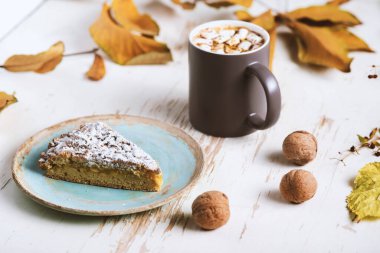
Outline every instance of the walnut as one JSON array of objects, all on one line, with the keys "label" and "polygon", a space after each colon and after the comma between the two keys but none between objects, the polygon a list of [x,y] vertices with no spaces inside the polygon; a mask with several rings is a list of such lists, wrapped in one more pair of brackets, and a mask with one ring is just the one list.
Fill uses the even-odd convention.
[{"label": "walnut", "polygon": [[293,170],[284,175],[281,181],[280,186],[280,191],[283,198],[291,202],[296,203],[301,203],[310,199],[313,197],[317,189],[317,182],[314,176],[310,172],[303,170],[299,169],[297,170]]},{"label": "walnut", "polygon": [[206,230],[212,230],[220,227],[227,223],[230,216],[229,202],[228,198],[224,193],[217,191],[208,191],[198,196],[194,201],[192,205],[192,215],[195,222],[198,226]]},{"label": "walnut", "polygon": [[293,163],[297,165],[304,165],[309,162],[313,160],[316,156],[317,152],[317,140],[312,134],[305,131],[295,131],[286,137],[283,143],[282,147],[284,156]]}]

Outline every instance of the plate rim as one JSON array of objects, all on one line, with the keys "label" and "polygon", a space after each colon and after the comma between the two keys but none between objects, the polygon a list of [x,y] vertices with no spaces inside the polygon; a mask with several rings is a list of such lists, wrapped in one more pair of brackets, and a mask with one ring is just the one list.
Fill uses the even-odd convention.
[{"label": "plate rim", "polygon": [[[52,209],[73,214],[93,216],[111,216],[131,214],[150,210],[166,204],[180,197],[193,187],[199,179],[204,166],[204,156],[202,148],[194,138],[181,129],[171,124],[147,117],[124,114],[104,114],[100,115],[95,115],[79,117],[67,120],[57,123],[37,132],[27,139],[17,150],[13,159],[12,170],[12,176],[19,189],[30,198],[36,202]],[[103,121],[101,120],[116,121],[125,120],[130,122],[143,123],[156,126],[179,138],[188,145],[196,160],[194,172],[188,184],[187,184],[172,195],[158,201],[138,207],[114,211],[110,210],[104,211],[85,210],[67,207],[52,203],[33,193],[24,183],[24,181],[20,174],[22,170],[21,169],[25,156],[28,155],[31,149],[37,141],[59,129],[71,124],[80,124],[91,121]]]}]

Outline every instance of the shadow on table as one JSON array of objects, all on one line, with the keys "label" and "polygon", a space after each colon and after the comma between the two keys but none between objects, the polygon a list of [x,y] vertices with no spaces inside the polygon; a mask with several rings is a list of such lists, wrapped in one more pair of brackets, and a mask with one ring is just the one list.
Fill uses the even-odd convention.
[{"label": "shadow on table", "polygon": [[284,156],[281,150],[276,150],[278,151],[271,152],[266,155],[266,158],[271,162],[276,163],[280,165],[291,167],[294,167],[294,165],[289,162]]},{"label": "shadow on table", "polygon": [[279,190],[271,190],[269,194],[267,194],[267,198],[274,202],[278,202],[277,203],[289,205],[289,202],[282,198],[281,194]]},{"label": "shadow on table", "polygon": [[347,182],[348,185],[352,188],[354,188],[354,183],[355,177],[351,177]]}]

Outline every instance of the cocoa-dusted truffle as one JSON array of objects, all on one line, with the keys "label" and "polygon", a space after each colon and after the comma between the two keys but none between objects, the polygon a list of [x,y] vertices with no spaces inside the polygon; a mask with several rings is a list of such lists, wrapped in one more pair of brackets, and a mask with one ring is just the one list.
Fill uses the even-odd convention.
[{"label": "cocoa-dusted truffle", "polygon": [[315,137],[311,133],[304,131],[295,131],[286,137],[283,143],[282,150],[283,148],[283,153],[286,158],[293,163],[297,165],[304,165],[309,162],[313,160],[316,156],[317,152],[317,141]]},{"label": "cocoa-dusted truffle", "polygon": [[280,191],[283,198],[291,202],[296,203],[301,203],[310,199],[313,197],[317,189],[317,182],[314,176],[310,172],[303,170],[299,169],[297,170],[293,170],[284,175],[281,181],[280,186]]},{"label": "cocoa-dusted truffle", "polygon": [[206,230],[212,230],[220,227],[227,223],[230,216],[229,202],[228,198],[224,193],[217,191],[208,191],[198,196],[194,201],[192,205],[192,215],[195,222],[198,226]]}]

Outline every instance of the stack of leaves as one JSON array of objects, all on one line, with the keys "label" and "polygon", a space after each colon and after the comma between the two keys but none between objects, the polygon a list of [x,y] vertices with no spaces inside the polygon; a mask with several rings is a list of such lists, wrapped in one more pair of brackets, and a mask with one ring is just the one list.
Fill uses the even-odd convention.
[{"label": "stack of leaves", "polygon": [[358,222],[366,218],[380,218],[380,162],[374,162],[366,165],[359,171],[354,181],[354,188],[346,200],[348,209],[355,215],[354,221]]},{"label": "stack of leaves", "polygon": [[252,16],[246,11],[238,11],[235,13],[238,19],[254,23],[263,26],[271,35],[271,60],[273,57],[275,38],[275,31],[278,25],[284,25],[290,28],[297,44],[298,52],[297,56],[300,62],[310,64],[328,67],[336,68],[344,72],[350,72],[350,66],[352,59],[347,54],[352,51],[361,51],[372,52],[372,49],[360,38],[348,30],[348,28],[361,24],[360,20],[351,13],[340,8],[340,4],[347,2],[347,0],[333,0],[324,5],[313,6],[297,9],[290,12],[273,14],[271,11],[266,12],[261,15],[256,17]]},{"label": "stack of leaves", "polygon": [[176,4],[181,6],[184,9],[194,9],[196,5],[198,2],[202,2],[211,7],[218,8],[222,7],[226,7],[234,5],[239,5],[249,8],[252,4],[253,0],[172,0],[172,2]]}]

